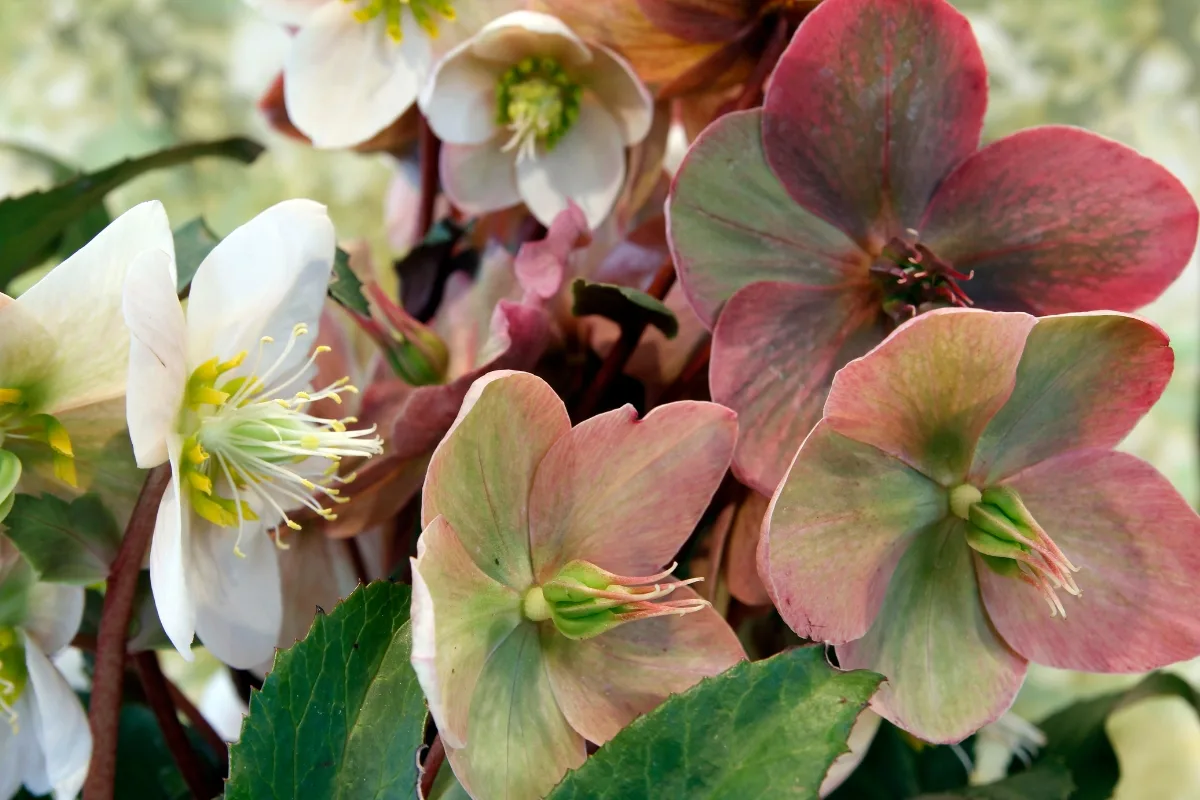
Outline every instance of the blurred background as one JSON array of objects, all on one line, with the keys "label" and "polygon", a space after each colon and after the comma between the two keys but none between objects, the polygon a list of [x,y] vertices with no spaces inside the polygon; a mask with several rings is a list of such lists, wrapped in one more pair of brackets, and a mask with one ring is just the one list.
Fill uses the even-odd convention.
[{"label": "blurred background", "polygon": [[[5,0],[0,7],[0,143],[35,148],[79,169],[94,168],[180,142],[244,134],[266,143],[269,151],[250,168],[216,159],[144,176],[108,196],[114,214],[148,198],[161,199],[173,221],[202,214],[220,235],[279,200],[303,195],[328,205],[342,239],[366,238],[379,256],[387,253],[385,194],[396,169],[389,157],[317,151],[271,131],[257,112],[255,103],[279,71],[288,35],[234,0]],[[957,0],[973,22],[991,72],[991,99],[985,136],[992,139],[1021,128],[1048,123],[1079,125],[1119,140],[1163,163],[1200,196],[1200,2],[1191,0]],[[1194,505],[1200,497],[1197,424],[1200,390],[1200,274],[1195,260],[1179,281],[1144,313],[1167,330],[1177,353],[1176,374],[1162,401],[1130,437],[1124,447],[1155,464]],[[1200,797],[1200,717],[1180,698],[1161,698],[1133,707],[1110,719],[1110,732],[1124,771],[1118,797]],[[1078,675],[1035,668],[1015,710],[1033,721],[1080,697],[1129,685],[1133,678]],[[47,186],[51,179],[45,165],[9,147],[0,147],[0,197]],[[237,700],[206,684],[203,668],[183,681],[215,703],[237,734]],[[1178,667],[1200,688],[1200,667]]]}]

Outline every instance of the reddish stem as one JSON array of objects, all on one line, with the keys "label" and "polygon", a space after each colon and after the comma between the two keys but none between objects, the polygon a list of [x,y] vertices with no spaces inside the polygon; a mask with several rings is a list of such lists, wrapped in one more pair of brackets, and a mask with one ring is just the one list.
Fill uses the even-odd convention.
[{"label": "reddish stem", "polygon": [[730,111],[743,111],[759,105],[762,100],[764,85],[785,50],[789,40],[788,33],[788,20],[781,14],[777,19],[759,60],[744,84],[742,91],[729,108]]},{"label": "reddish stem", "polygon": [[433,224],[434,210],[439,187],[439,159],[441,143],[423,115],[420,115],[418,124],[421,202],[419,210],[417,227],[419,240],[423,239]]},{"label": "reddish stem", "polygon": [[440,735],[436,735],[421,765],[420,774],[420,798],[428,798],[431,794],[436,778],[445,758],[445,751]]},{"label": "reddish stem", "polygon": [[[647,324],[643,322],[622,327],[620,337],[609,352],[595,378],[585,393],[577,409],[577,418],[581,420],[593,415],[611,384],[622,372],[635,351]],[[651,285],[647,290],[647,294],[658,300],[663,300],[675,282],[676,274],[672,260],[668,257],[658,271]]]},{"label": "reddish stem", "polygon": [[176,685],[164,676],[171,701],[184,715],[192,726],[201,736],[217,758],[219,774],[223,776],[228,776],[228,744],[215,730],[199,710]]},{"label": "reddish stem", "polygon": [[83,793],[86,800],[113,800],[116,771],[117,739],[125,667],[126,643],[141,567],[154,530],[159,504],[171,475],[169,465],[160,465],[147,475],[109,574],[97,639],[94,676],[88,717],[93,739],[93,751]]}]

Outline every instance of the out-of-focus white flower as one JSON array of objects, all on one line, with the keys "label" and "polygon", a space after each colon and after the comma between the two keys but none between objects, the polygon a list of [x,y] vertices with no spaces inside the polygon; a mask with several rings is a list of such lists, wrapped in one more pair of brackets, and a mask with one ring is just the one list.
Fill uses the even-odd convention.
[{"label": "out-of-focus white flower", "polygon": [[645,139],[654,113],[650,94],[626,62],[607,48],[585,43],[557,18],[536,12],[517,11],[495,20],[445,56],[422,91],[419,103],[434,132],[444,141],[440,166],[443,187],[452,202],[470,213],[484,213],[524,202],[536,218],[546,225],[573,200],[584,212],[593,230],[607,217],[623,185],[626,171],[626,148]]},{"label": "out-of-focus white flower", "polygon": [[1116,754],[1120,769],[1120,777],[1113,794],[1113,800],[1188,800],[1200,796],[1200,718],[1191,704],[1182,697],[1165,695],[1144,699],[1114,711],[1105,722],[1105,729]]},{"label": "out-of-focus white flower", "polygon": [[221,660],[235,667],[253,667],[268,658],[277,642],[282,616],[280,577],[276,548],[267,532],[281,522],[294,530],[300,527],[286,512],[303,507],[328,519],[337,517],[322,504],[345,501],[331,484],[353,479],[335,475],[341,457],[371,456],[382,449],[372,430],[346,430],[353,418],[329,419],[312,414],[311,404],[357,390],[344,377],[319,390],[308,391],[316,358],[330,348],[309,346],[307,337],[316,332],[334,257],[334,230],[323,206],[308,200],[291,200],[272,207],[229,235],[202,262],[192,283],[186,314],[175,296],[176,268],[170,254],[156,250],[136,260],[125,285],[124,310],[131,334],[127,406],[130,435],[138,465],[146,469],[170,461],[173,478],[161,501],[150,554],[151,585],[164,630],[186,659],[195,634]]},{"label": "out-of-focus white flower", "polygon": [[412,105],[438,56],[497,16],[522,5],[521,0],[245,0],[251,6],[280,23],[299,28],[284,66],[285,101],[290,120],[320,148],[343,148],[362,143],[387,127]]}]

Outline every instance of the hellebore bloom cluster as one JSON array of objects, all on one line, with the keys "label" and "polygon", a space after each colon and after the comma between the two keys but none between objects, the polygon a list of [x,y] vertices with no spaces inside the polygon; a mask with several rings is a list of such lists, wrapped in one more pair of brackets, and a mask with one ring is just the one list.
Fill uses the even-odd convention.
[{"label": "hellebore bloom cluster", "polygon": [[308,200],[289,200],[270,208],[226,237],[201,263],[192,282],[186,313],[176,297],[176,269],[172,250],[153,251],[136,259],[125,286],[124,311],[131,335],[127,403],[129,430],[138,466],[150,468],[169,461],[173,477],[160,506],[150,554],[151,585],[164,630],[186,659],[195,633],[220,660],[237,667],[256,666],[272,655],[282,615],[276,546],[282,547],[282,527],[273,542],[267,531],[280,524],[299,529],[287,512],[301,507],[328,519],[337,517],[323,503],[345,501],[333,483],[349,483],[353,477],[335,475],[340,459],[375,455],[382,449],[372,430],[347,430],[355,418],[327,419],[309,413],[311,404],[358,390],[344,377],[316,391],[309,388],[316,358],[330,348],[306,344],[316,333],[335,252],[334,230],[323,206]]},{"label": "hellebore bloom cluster", "polygon": [[670,242],[683,286],[701,318],[714,329],[710,382],[713,399],[738,411],[742,432],[734,464],[739,476],[763,493],[772,493],[801,441],[819,418],[832,376],[843,364],[874,346],[898,323],[930,308],[973,305],[994,310],[1049,314],[1102,309],[1133,310],[1155,299],[1180,273],[1196,246],[1197,208],[1186,189],[1163,168],[1117,143],[1076,128],[1053,126],[1021,131],[978,150],[987,96],[987,73],[968,21],[945,0],[824,0],[802,23],[769,82],[763,109],[725,115],[698,138],[676,176],[668,204]]},{"label": "hellebore bloom cluster", "polygon": [[809,434],[770,504],[759,549],[759,572],[781,615],[799,635],[835,645],[841,667],[874,669],[889,679],[871,703],[881,715],[926,740],[959,741],[1006,711],[1023,680],[1028,662],[1092,672],[1142,672],[1200,655],[1200,619],[1194,611],[1200,584],[1200,518],[1153,467],[1133,456],[1111,450],[1159,398],[1173,370],[1173,352],[1160,329],[1127,314],[1100,312],[1047,316],[942,308],[905,323],[873,351],[845,366],[833,380],[822,421]]},{"label": "hellebore bloom cluster", "polygon": [[158,202],[146,202],[125,213],[16,300],[0,294],[0,447],[0,519],[8,515],[19,481],[26,492],[31,488],[31,467],[47,466],[39,488],[87,487],[94,476],[96,463],[105,444],[125,428],[124,403],[128,333],[121,315],[121,295],[129,266],[141,252],[174,246],[164,209]]},{"label": "hellebore bloom cluster", "polygon": [[546,226],[574,200],[594,229],[608,216],[626,180],[626,148],[640,143],[649,133],[654,109],[648,92],[625,61],[606,47],[587,44],[557,18],[536,12],[516,11],[488,24],[441,60],[421,95],[420,105],[436,135],[445,142],[440,164],[443,189],[454,204],[472,213],[483,213],[525,203],[536,218]]},{"label": "hellebore bloom cluster", "polygon": [[711,403],[683,402],[660,406],[639,421],[630,406],[593,417],[572,428],[562,401],[544,380],[523,372],[493,372],[474,383],[452,428],[433,456],[423,493],[423,530],[413,565],[413,663],[457,778],[474,798],[540,798],[585,757],[585,741],[605,743],[636,716],[654,708],[671,692],[679,692],[745,658],[735,635],[719,615],[664,567],[693,530],[728,467],[737,432],[733,412]]},{"label": "hellebore bloom cluster", "polygon": [[57,798],[74,798],[82,786],[91,755],[92,741],[86,714],[74,691],[49,659],[69,644],[81,624],[84,608],[84,591],[82,587],[37,582],[31,567],[5,538],[0,537],[0,800],[14,797],[23,785],[33,796],[54,793]]}]

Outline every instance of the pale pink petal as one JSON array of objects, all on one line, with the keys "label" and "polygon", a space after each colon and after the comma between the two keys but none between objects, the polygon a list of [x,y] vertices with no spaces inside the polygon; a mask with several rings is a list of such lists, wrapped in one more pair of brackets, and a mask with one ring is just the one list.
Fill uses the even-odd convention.
[{"label": "pale pink petal", "polygon": [[516,183],[515,153],[502,151],[504,136],[481,145],[459,145],[447,144],[442,147],[440,158],[440,172],[442,187],[452,204],[468,214],[478,215],[510,207],[522,202]]},{"label": "pale pink petal", "polygon": [[496,64],[475,58],[469,51],[470,43],[464,43],[439,61],[432,74],[422,89],[419,99],[420,107],[433,131],[443,142],[462,145],[483,144],[498,135],[496,99],[497,82],[503,69]]},{"label": "pale pink petal", "polygon": [[567,70],[580,68],[593,61],[590,49],[566,24],[554,16],[534,11],[518,10],[504,15],[488,23],[471,39],[470,52],[477,57],[506,67],[527,56],[541,56],[554,58]]},{"label": "pale pink petal", "polygon": [[[655,709],[668,695],[685,691],[700,680],[722,672],[746,657],[734,631],[717,612],[710,607],[681,616],[669,615],[628,623],[595,637],[580,641],[569,639],[547,624],[540,629],[548,676],[559,705],[574,729],[587,740],[602,745],[638,716]],[[697,595],[685,586],[672,593],[671,600],[697,599]]]},{"label": "pale pink petal", "polygon": [[1079,571],[1074,577],[1083,595],[1078,598],[1059,592],[1067,617],[1053,619],[1041,593],[1017,579],[1000,576],[980,562],[978,570],[987,611],[1001,636],[1018,652],[1032,661],[1054,667],[1100,672],[1143,672],[1200,656],[1200,616],[1196,612],[1196,599],[1200,594],[1200,519],[1163,476],[1148,464],[1129,454],[1081,449],[1043,462],[1004,481],[1018,491],[1029,511]]},{"label": "pale pink petal", "polygon": [[525,291],[545,300],[554,296],[562,285],[571,253],[578,247],[590,242],[590,232],[585,215],[574,202],[569,202],[568,207],[556,215],[543,239],[522,244],[513,263],[513,267],[518,281]]},{"label": "pale pink petal", "polygon": [[659,406],[640,420],[631,405],[587,419],[557,441],[538,467],[530,497],[529,526],[534,572],[538,582],[550,579],[567,561],[583,559],[619,575],[638,576],[655,574],[670,563],[701,517],[728,467],[738,427],[734,413],[714,403],[687,401]]},{"label": "pale pink petal", "polygon": [[875,446],[899,458],[949,488],[963,481],[981,433],[1012,392],[1018,363],[1035,318],[1021,313],[998,313],[960,309],[930,311],[904,324],[870,353],[846,365],[834,379],[824,413],[833,428],[844,435]]}]

